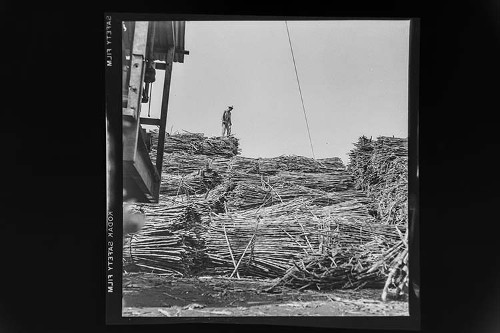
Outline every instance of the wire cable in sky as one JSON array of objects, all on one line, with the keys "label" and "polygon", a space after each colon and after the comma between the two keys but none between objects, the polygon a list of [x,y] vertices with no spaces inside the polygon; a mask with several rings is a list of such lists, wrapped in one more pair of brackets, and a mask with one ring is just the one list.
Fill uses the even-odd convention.
[{"label": "wire cable in sky", "polygon": [[315,159],[315,157],[312,140],[311,138],[309,126],[303,99],[300,83],[299,79],[295,60],[291,41],[287,22],[285,19],[285,22],[291,53],[295,71],[298,86],[301,100],[302,104],[303,111],[307,129],[311,148],[312,152],[313,159]]}]

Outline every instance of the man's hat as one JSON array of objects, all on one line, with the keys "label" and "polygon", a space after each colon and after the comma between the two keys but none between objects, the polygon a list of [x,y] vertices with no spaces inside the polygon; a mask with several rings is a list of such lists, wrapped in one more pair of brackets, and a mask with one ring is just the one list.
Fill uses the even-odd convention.
[{"label": "man's hat", "polygon": [[233,109],[233,106],[228,106],[228,108]]}]

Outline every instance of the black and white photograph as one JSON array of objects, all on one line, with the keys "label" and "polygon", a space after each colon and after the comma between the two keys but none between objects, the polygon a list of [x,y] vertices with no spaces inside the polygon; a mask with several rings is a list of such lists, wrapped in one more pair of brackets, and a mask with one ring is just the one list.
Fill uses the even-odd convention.
[{"label": "black and white photograph", "polygon": [[119,25],[120,36],[113,35],[112,66],[120,68],[120,79],[106,84],[121,92],[121,105],[115,105],[117,99],[107,99],[108,129],[120,118],[120,138],[108,131],[108,180],[119,171],[122,182],[108,181],[108,199],[123,202],[123,239],[108,251],[120,253],[120,259],[113,262],[116,282],[108,283],[108,291],[121,294],[121,318],[284,317],[360,317],[409,318],[419,306],[419,288],[411,274],[418,274],[418,261],[412,261],[419,247],[411,246],[417,223],[414,212],[418,210],[416,191],[413,187],[419,174],[411,134],[416,132],[410,105],[410,71],[412,19],[266,19],[168,20],[148,19],[114,18],[113,25]]}]

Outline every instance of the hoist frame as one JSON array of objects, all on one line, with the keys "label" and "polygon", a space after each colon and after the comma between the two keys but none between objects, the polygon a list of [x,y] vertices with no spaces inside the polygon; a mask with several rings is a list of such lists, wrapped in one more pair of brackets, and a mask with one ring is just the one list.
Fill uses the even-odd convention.
[{"label": "hoist frame", "polygon": [[[123,184],[128,197],[137,202],[158,202],[162,169],[169,95],[173,62],[183,62],[183,54],[190,54],[184,50],[184,35],[185,23],[177,21],[159,22],[136,21],[138,22],[126,22],[133,27],[133,35],[130,50],[130,65],[127,69],[128,84],[126,88],[127,92],[122,109],[123,127]],[[147,118],[141,118],[141,100],[143,89],[146,60],[154,61],[154,54],[162,53],[164,61],[157,63],[159,68],[165,70],[165,78],[163,88],[161,110],[159,119]],[[152,162],[146,144],[141,125],[154,125],[159,126],[159,135],[157,147],[156,166]],[[159,51],[155,44],[158,38],[165,38],[163,48]]]}]

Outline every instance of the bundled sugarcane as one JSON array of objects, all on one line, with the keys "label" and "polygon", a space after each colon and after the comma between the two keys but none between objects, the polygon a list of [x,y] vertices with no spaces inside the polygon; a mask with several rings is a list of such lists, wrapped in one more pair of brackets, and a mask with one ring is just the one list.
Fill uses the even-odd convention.
[{"label": "bundled sugarcane", "polygon": [[145,213],[146,223],[141,231],[125,239],[123,251],[124,265],[125,270],[138,270],[183,275],[192,273],[197,267],[201,267],[206,259],[203,253],[204,243],[202,235],[203,229],[197,207],[190,203],[173,205],[169,204],[135,204],[136,208]]},{"label": "bundled sugarcane", "polygon": [[208,192],[211,189],[222,183],[223,179],[216,171],[203,169],[201,170],[187,175],[181,176],[162,174],[162,181],[160,187],[160,193],[171,196],[175,196],[185,194],[190,195],[204,193]]},{"label": "bundled sugarcane", "polygon": [[346,171],[332,171],[330,174],[290,172],[286,171],[280,172],[274,175],[267,175],[248,173],[233,171],[227,177],[235,183],[242,183],[251,184],[257,186],[263,186],[267,185],[272,187],[285,185],[290,186],[294,186],[299,185],[307,188],[325,191],[326,192],[332,192],[349,190],[354,188],[352,176]]},{"label": "bundled sugarcane", "polygon": [[309,174],[294,172],[282,172],[275,176],[270,176],[271,183],[279,182],[292,185],[301,185],[308,188],[322,190],[327,192],[342,191],[352,189],[354,188],[352,176],[347,171],[337,171],[326,174]]},{"label": "bundled sugarcane", "polygon": [[[247,276],[282,277],[294,263],[310,256],[323,253],[334,245],[341,246],[346,252],[357,253],[363,249],[365,261],[363,265],[368,269],[387,250],[397,242],[398,235],[393,226],[374,224],[372,217],[367,214],[363,217],[359,212],[346,210],[346,205],[328,210],[313,205],[311,200],[301,198],[267,207],[216,214],[210,214],[207,223],[210,227],[206,234],[205,244],[207,249],[206,253],[213,265],[209,271],[225,274],[233,275],[237,272]],[[376,276],[382,274],[378,269]],[[338,212],[331,216],[332,211]]]},{"label": "bundled sugarcane", "polygon": [[[404,168],[404,150],[397,141],[382,138],[379,145],[369,141],[358,143],[348,171],[338,157],[316,160],[298,156],[281,156],[273,158],[250,158],[238,156],[237,138],[206,138],[202,134],[186,133],[166,137],[160,200],[158,205],[142,205],[147,221],[144,231],[134,236],[125,246],[124,254],[128,262],[147,270],[188,274],[201,270],[206,274],[221,274],[233,277],[245,276],[278,277],[282,283],[290,286],[323,288],[327,286],[345,288],[377,285],[389,276],[395,284],[405,275],[392,270],[401,260],[401,252],[405,248],[400,236],[404,233],[404,224],[381,222],[373,216],[376,210],[382,217],[388,209],[387,217],[403,219],[404,210],[383,206],[405,187],[400,174]],[[338,265],[333,268],[324,266],[333,261]],[[374,193],[381,199],[373,205]],[[398,185],[390,188],[389,183]]]},{"label": "bundled sugarcane", "polygon": [[[166,136],[165,151],[162,173],[162,180],[159,192],[170,196],[187,195],[194,195],[208,192],[222,182],[222,178],[235,182],[243,182],[249,186],[259,186],[267,182],[269,187],[278,186],[285,184],[290,187],[299,184],[306,188],[331,192],[347,190],[353,187],[352,179],[342,162],[339,158],[328,158],[317,160],[299,156],[281,156],[273,158],[259,158],[255,159],[235,156],[236,152],[228,154],[227,149],[232,149],[237,146],[237,139],[233,137],[208,138],[198,133],[186,133]],[[157,132],[153,132],[153,149],[150,157],[156,156]],[[211,180],[199,175],[205,170],[209,170],[216,175]],[[317,200],[328,202],[330,201],[324,196]]]},{"label": "bundled sugarcane", "polygon": [[360,197],[365,196],[360,192],[355,193],[351,176],[345,171],[339,171],[329,174],[309,174],[293,172],[283,172],[270,176],[232,171],[231,173],[220,173],[211,169],[202,169],[197,172],[185,175],[176,175],[162,174],[162,182],[160,188],[160,193],[174,196],[185,194],[195,194],[206,193],[224,182],[234,184],[228,187],[232,193],[226,197],[234,200],[235,207],[248,208],[260,204],[264,201],[269,205],[300,196],[314,197],[317,203],[330,204],[355,196]]},{"label": "bundled sugarcane", "polygon": [[401,138],[378,137],[376,141],[369,140],[365,137],[361,137],[355,145],[354,149],[350,153],[350,162],[347,169],[354,175],[356,188],[364,190],[375,202],[374,208],[378,213],[379,222],[385,224],[392,224],[402,227],[405,240],[396,246],[391,257],[384,257],[372,267],[384,264],[384,271],[387,277],[382,296],[386,300],[388,287],[392,285],[396,287],[396,294],[406,290],[408,286],[408,247],[407,243],[408,233],[408,140]]},{"label": "bundled sugarcane", "polygon": [[292,200],[298,198],[305,198],[310,199],[313,204],[317,206],[326,206],[356,199],[365,205],[370,201],[365,194],[359,191],[351,190],[332,192],[328,192],[318,189],[314,189],[299,185],[292,185],[278,184],[270,186],[265,183],[257,185],[250,183],[241,182],[234,186],[230,191],[223,194],[231,208],[235,209],[244,210],[254,208],[261,206],[270,206],[278,203]]},{"label": "bundled sugarcane", "polygon": [[[281,281],[288,286],[323,288],[349,288],[378,285],[388,262],[394,261],[401,230],[397,231],[395,226],[374,223],[374,218],[362,209],[363,205],[355,200],[346,201],[325,207],[314,205],[311,198],[300,197],[267,207],[262,206],[253,209],[233,211],[224,204],[223,211],[216,214],[208,204],[209,200],[191,201],[181,204],[140,205],[148,219],[145,229],[124,246],[124,255],[126,259],[144,270],[160,272],[174,272],[178,274],[188,274],[200,269],[205,274],[220,274],[230,276],[282,277]],[[321,271],[326,255],[336,248],[343,255],[335,259],[339,269]],[[313,279],[303,272],[286,275],[302,262],[309,266],[305,271],[314,272]]]},{"label": "bundled sugarcane", "polygon": [[241,157],[236,157],[231,160],[231,169],[241,172],[265,175],[274,175],[281,172],[286,171],[305,173],[321,173],[325,174],[334,173],[340,170],[345,170],[345,167],[342,161],[338,158],[313,159],[301,156],[289,155],[282,155],[282,156],[270,158],[256,158],[256,159]]},{"label": "bundled sugarcane", "polygon": [[282,156],[274,158],[251,158],[236,156],[230,158],[226,157],[212,156],[197,154],[192,154],[188,152],[165,153],[162,172],[171,175],[186,175],[192,173],[209,166],[221,174],[228,174],[232,172],[237,172],[247,174],[274,175],[284,171],[304,173],[331,174],[336,174],[346,169],[341,160],[336,158],[317,160],[299,156]]},{"label": "bundled sugarcane", "polygon": [[[230,157],[240,154],[238,139],[232,136],[228,137],[217,137],[207,138],[201,133],[194,133],[184,132],[186,133],[167,134],[165,137],[164,153],[171,153],[182,152],[195,155],[220,156]],[[150,153],[152,158],[155,159],[158,139],[158,135],[156,131],[152,131],[152,149]]]},{"label": "bundled sugarcane", "polygon": [[[305,202],[301,199],[290,202],[259,209],[231,212],[227,210],[224,214],[211,213],[208,217],[210,227],[206,234],[205,244],[207,249],[206,254],[211,260],[213,264],[213,272],[226,273],[230,276],[237,273],[242,275],[251,276],[276,277],[284,273],[293,258],[302,253],[310,251],[305,240],[308,236],[313,237],[314,231],[313,224],[301,223],[296,221],[297,213],[301,211]],[[291,214],[284,214],[285,210]]]},{"label": "bundled sugarcane", "polygon": [[353,174],[355,187],[364,191],[374,199],[376,209],[382,223],[395,224],[406,224],[408,219],[407,209],[408,189],[408,144],[407,139],[383,137],[378,137],[376,141],[369,140],[365,137],[361,137],[355,145],[355,147],[350,153],[350,162],[347,169]]},{"label": "bundled sugarcane", "polygon": [[[299,259],[295,259],[293,263],[284,274],[270,289],[282,286],[292,287],[302,289],[308,288],[327,289],[346,289],[368,287],[376,288],[382,287],[387,279],[387,269],[395,262],[399,262],[403,245],[400,237],[401,233],[400,227],[362,221],[336,217],[332,219],[323,219],[320,234],[320,244],[319,251]],[[315,212],[321,214],[321,210]]]},{"label": "bundled sugarcane", "polygon": [[199,193],[206,192],[207,189],[201,178],[197,173],[193,175],[181,176],[172,176],[162,175],[162,180],[160,188],[160,193],[170,196],[185,195],[191,195]]},{"label": "bundled sugarcane", "polygon": [[[162,170],[162,174],[168,175],[179,176],[195,173],[202,169],[207,167],[214,158],[209,157],[204,155],[195,155],[183,152],[177,152],[175,153],[165,154],[164,157]],[[226,158],[217,158],[223,160],[227,164],[229,160]]]},{"label": "bundled sugarcane", "polygon": [[[209,138],[200,133],[187,133],[168,135],[165,137],[163,171],[170,174],[187,174],[196,171],[210,163],[217,172],[225,172],[236,170],[241,172],[268,175],[272,175],[282,171],[287,171],[307,173],[321,173],[325,174],[346,169],[341,159],[336,157],[331,158],[315,159],[295,155],[270,158],[247,158],[239,156],[238,139],[234,137],[215,137]],[[152,149],[150,153],[151,158],[155,163],[158,138],[158,131],[152,131]]]}]

